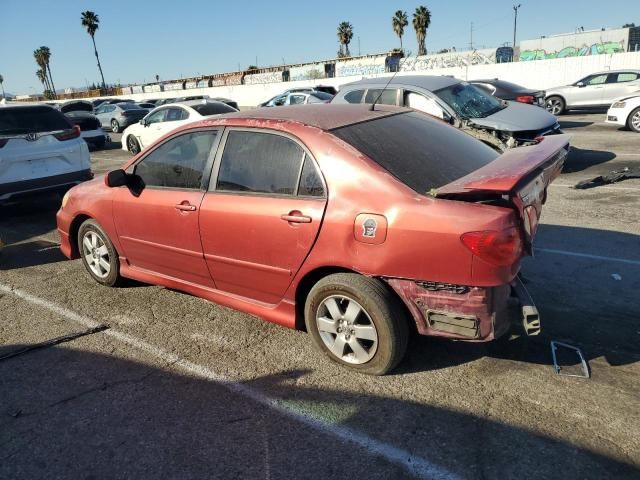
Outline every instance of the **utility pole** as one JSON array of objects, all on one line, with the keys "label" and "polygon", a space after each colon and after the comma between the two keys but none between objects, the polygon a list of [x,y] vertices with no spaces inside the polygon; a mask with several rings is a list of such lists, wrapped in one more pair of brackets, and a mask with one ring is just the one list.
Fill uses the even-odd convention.
[{"label": "utility pole", "polygon": [[513,46],[515,52],[516,42],[517,20],[518,10],[521,6],[521,4],[516,5],[513,5],[513,9],[515,14],[514,17],[514,27],[513,42]]},{"label": "utility pole", "polygon": [[360,41],[360,36],[357,37],[358,41],[358,56],[361,56]]},{"label": "utility pole", "polygon": [[473,50],[473,22],[471,22],[470,27],[470,49]]}]

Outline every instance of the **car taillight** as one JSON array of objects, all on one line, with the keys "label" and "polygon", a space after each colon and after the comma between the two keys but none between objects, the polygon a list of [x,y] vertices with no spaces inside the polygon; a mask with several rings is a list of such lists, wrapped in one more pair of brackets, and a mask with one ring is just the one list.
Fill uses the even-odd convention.
[{"label": "car taillight", "polygon": [[497,266],[508,266],[513,264],[522,256],[523,250],[523,244],[520,232],[515,226],[504,230],[496,231],[495,230],[471,232],[466,233],[461,236],[462,243],[475,255],[479,258],[487,262]]},{"label": "car taillight", "polygon": [[9,139],[0,139],[0,148],[4,147],[7,144],[8,140]]},{"label": "car taillight", "polygon": [[80,128],[78,125],[74,125],[72,129],[65,130],[59,133],[55,134],[54,133],[55,138],[61,141],[63,141],[76,138],[80,136],[81,132]]},{"label": "car taillight", "polygon": [[516,99],[517,102],[524,103],[532,104],[535,103],[535,96],[525,95],[523,96],[517,96]]}]

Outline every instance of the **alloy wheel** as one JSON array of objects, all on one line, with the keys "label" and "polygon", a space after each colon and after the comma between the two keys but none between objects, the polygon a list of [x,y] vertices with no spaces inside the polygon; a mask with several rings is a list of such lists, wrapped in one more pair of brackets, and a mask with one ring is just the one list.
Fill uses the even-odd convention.
[{"label": "alloy wheel", "polygon": [[640,110],[638,110],[633,116],[631,119],[631,124],[633,129],[639,132],[640,132]]},{"label": "alloy wheel", "polygon": [[547,110],[554,115],[559,115],[562,111],[562,102],[558,99],[554,98],[547,101]]},{"label": "alloy wheel", "polygon": [[376,352],[378,345],[378,335],[377,330],[370,316],[359,303],[348,297],[341,295],[333,295],[324,299],[317,309],[316,318],[317,329],[323,342],[330,352],[342,361],[353,364],[363,364],[372,359]]},{"label": "alloy wheel", "polygon": [[138,146],[138,143],[133,135],[129,135],[127,139],[127,146],[129,151],[133,154],[137,154],[140,150]]},{"label": "alloy wheel", "polygon": [[92,230],[88,230],[82,238],[83,253],[86,263],[93,273],[99,278],[103,279],[107,277],[111,270],[111,266],[108,248],[105,243],[98,233]]}]

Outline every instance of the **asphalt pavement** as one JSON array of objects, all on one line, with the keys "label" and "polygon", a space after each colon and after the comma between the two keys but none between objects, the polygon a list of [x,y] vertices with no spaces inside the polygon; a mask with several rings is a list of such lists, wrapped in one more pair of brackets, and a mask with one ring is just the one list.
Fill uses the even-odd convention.
[{"label": "asphalt pavement", "polygon": [[[60,199],[52,195],[0,207],[0,236],[6,244],[0,258],[0,479],[59,478],[222,478],[308,479],[375,478],[501,479],[506,478],[639,478],[640,469],[640,179],[584,190],[571,188],[576,182],[626,167],[640,167],[640,135],[605,125],[601,113],[562,116],[562,128],[573,135],[573,148],[563,173],[550,188],[533,257],[523,261],[522,275],[543,317],[543,334],[529,338],[516,336],[496,344],[467,344],[427,338],[412,338],[408,357],[394,374],[383,377],[367,377],[336,366],[319,354],[306,333],[289,330],[176,291],[135,283],[116,289],[102,287],[89,278],[80,261],[68,261],[59,253],[54,218]],[[550,340],[562,341],[581,348],[590,367],[591,379],[555,375],[551,363]],[[92,152],[93,169],[97,174],[116,168],[130,156],[119,148],[120,135],[112,135],[113,143],[108,150]],[[74,333],[88,334],[44,348],[26,349]],[[567,373],[580,372],[576,360],[564,352],[561,359]],[[110,328],[93,334],[86,331],[102,324]]]}]

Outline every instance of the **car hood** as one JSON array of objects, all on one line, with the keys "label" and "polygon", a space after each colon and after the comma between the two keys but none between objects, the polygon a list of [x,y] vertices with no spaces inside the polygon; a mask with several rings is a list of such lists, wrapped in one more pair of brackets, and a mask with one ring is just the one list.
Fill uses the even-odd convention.
[{"label": "car hood", "polygon": [[520,131],[531,131],[540,130],[551,127],[557,122],[556,117],[540,107],[517,102],[507,102],[507,107],[487,117],[470,119],[474,124],[491,129],[511,132]]}]

